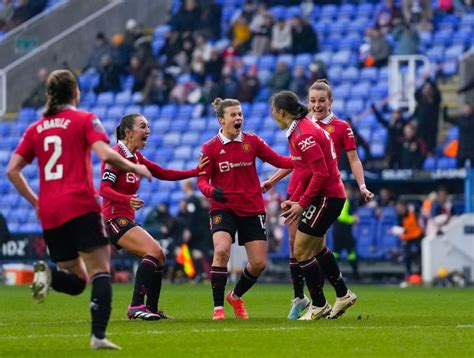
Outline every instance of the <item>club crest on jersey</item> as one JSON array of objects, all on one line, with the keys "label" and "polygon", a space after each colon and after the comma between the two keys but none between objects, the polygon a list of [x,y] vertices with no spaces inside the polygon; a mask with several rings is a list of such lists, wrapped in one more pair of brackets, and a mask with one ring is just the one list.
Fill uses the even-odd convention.
[{"label": "club crest on jersey", "polygon": [[121,226],[126,226],[128,224],[128,220],[125,218],[119,218],[117,221],[117,223]]},{"label": "club crest on jersey", "polygon": [[138,178],[134,173],[129,172],[127,173],[126,174],[126,182],[129,183],[133,183],[137,182]]},{"label": "club crest on jersey", "polygon": [[213,225],[217,225],[221,223],[222,221],[222,215],[217,215],[212,217],[212,223]]},{"label": "club crest on jersey", "polygon": [[105,130],[101,122],[98,118],[94,118],[92,121],[93,126],[95,130],[96,131],[100,133],[105,133]]},{"label": "club crest on jersey", "polygon": [[331,125],[327,126],[324,128],[328,133],[333,133],[335,130],[335,126]]},{"label": "club crest on jersey", "polygon": [[299,146],[301,151],[304,152],[308,149],[314,146],[316,143],[313,137],[314,136],[308,136],[310,137],[306,138],[298,143],[298,147]]},{"label": "club crest on jersey", "polygon": [[251,148],[251,144],[246,142],[242,144],[242,148],[244,152],[249,152]]}]

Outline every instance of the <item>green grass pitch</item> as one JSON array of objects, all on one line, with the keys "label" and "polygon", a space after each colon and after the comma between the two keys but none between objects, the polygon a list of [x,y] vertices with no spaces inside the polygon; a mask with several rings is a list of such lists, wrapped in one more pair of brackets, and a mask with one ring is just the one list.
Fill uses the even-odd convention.
[{"label": "green grass pitch", "polygon": [[[143,357],[253,357],[416,357],[474,357],[474,289],[442,289],[357,286],[351,287],[359,296],[359,302],[338,319],[303,322],[286,320],[291,292],[290,285],[257,284],[245,297],[250,320],[246,321],[236,320],[230,307],[226,306],[227,321],[211,322],[211,288],[206,285],[167,285],[163,287],[160,307],[177,318],[173,320],[149,322],[126,320],[126,310],[131,294],[131,285],[114,285],[114,297],[112,317],[109,327],[109,337],[124,349],[119,352],[92,352],[88,349],[89,333],[88,291],[76,298],[52,292],[43,304],[32,302],[27,286],[13,287],[0,286],[0,357],[84,357],[88,356]],[[326,284],[326,291],[331,302],[335,299],[332,288]]]}]

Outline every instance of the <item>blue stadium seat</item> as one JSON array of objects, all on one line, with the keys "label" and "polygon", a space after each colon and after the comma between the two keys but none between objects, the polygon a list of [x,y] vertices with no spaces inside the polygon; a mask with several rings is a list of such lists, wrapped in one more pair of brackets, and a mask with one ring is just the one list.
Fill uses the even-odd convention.
[{"label": "blue stadium seat", "polygon": [[96,104],[99,105],[112,105],[114,102],[114,98],[115,96],[113,92],[102,92],[104,93],[100,93],[97,97]]},{"label": "blue stadium seat", "polygon": [[438,31],[433,34],[432,44],[435,46],[445,46],[449,45],[452,35],[453,35],[451,31]]},{"label": "blue stadium seat", "polygon": [[187,160],[191,159],[192,153],[192,147],[189,145],[183,145],[175,149],[174,154],[174,160]]},{"label": "blue stadium seat", "polygon": [[458,65],[456,60],[451,60],[447,62],[444,62],[442,65],[442,73],[446,76],[450,76],[455,75],[458,71]]},{"label": "blue stadium seat", "polygon": [[338,84],[342,81],[341,80],[343,69],[341,66],[330,66],[328,70],[328,76],[333,86]]},{"label": "blue stadium seat", "polygon": [[143,106],[143,114],[150,122],[158,119],[160,112],[160,107],[157,105],[147,105]]},{"label": "blue stadium seat", "polygon": [[260,82],[262,87],[260,89],[261,92],[264,88],[263,86],[267,86],[268,82],[272,76],[272,72],[270,70],[266,69],[259,69],[257,72],[257,76]]},{"label": "blue stadium seat", "polygon": [[114,105],[110,107],[109,106],[107,113],[107,118],[113,119],[116,123],[118,125],[120,119],[125,113],[125,109],[123,105]]},{"label": "blue stadium seat", "polygon": [[377,82],[378,78],[379,78],[378,69],[374,67],[369,67],[371,68],[363,68],[360,72],[360,80],[363,81],[369,81],[373,83]]},{"label": "blue stadium seat", "polygon": [[188,120],[178,119],[171,122],[170,130],[172,131],[181,132],[186,131],[189,125],[189,121]]},{"label": "blue stadium seat", "polygon": [[352,89],[351,85],[348,83],[343,83],[339,85],[334,87],[333,90],[333,97],[337,99],[344,100],[344,101],[350,98],[351,89]]},{"label": "blue stadium seat", "polygon": [[257,65],[258,60],[258,56],[249,54],[243,56],[242,59],[244,66],[250,67],[256,65]]},{"label": "blue stadium seat", "polygon": [[199,118],[195,118],[197,119],[192,119],[189,123],[189,128],[188,126],[189,131],[201,132],[207,129],[207,123],[205,119]]},{"label": "blue stadium seat", "polygon": [[28,107],[23,107],[20,111],[16,120],[25,123],[30,123],[36,120],[37,119],[36,115],[36,111],[34,108]]},{"label": "blue stadium seat", "polygon": [[184,170],[185,166],[185,161],[183,160],[173,160],[169,162],[168,161],[167,168],[175,170]]},{"label": "blue stadium seat", "polygon": [[185,145],[193,146],[200,145],[199,140],[199,133],[195,131],[191,131],[183,133],[182,138],[182,143]]},{"label": "blue stadium seat", "polygon": [[426,51],[425,55],[430,59],[430,61],[437,63],[441,62],[443,60],[444,52],[444,47],[442,46],[434,46],[432,47]]},{"label": "blue stadium seat", "polygon": [[160,192],[156,192],[152,193],[151,199],[151,203],[155,206],[157,206],[162,203],[169,203],[170,197],[170,192],[164,191],[158,191]]},{"label": "blue stadium seat", "polygon": [[[388,133],[387,129],[383,127],[381,127],[374,130],[373,129],[372,138],[374,140],[385,142],[387,141]],[[367,117],[372,117],[376,121],[375,117],[373,116],[369,116]],[[373,123],[376,125],[376,122]]]},{"label": "blue stadium seat", "polygon": [[445,142],[447,143],[451,142],[451,141],[459,138],[459,128],[458,126],[454,126],[450,128],[449,129],[446,134]]},{"label": "blue stadium seat", "polygon": [[178,111],[178,106],[174,104],[167,104],[163,106],[162,105],[161,111],[160,118],[166,118],[171,119],[173,120],[175,118]]},{"label": "blue stadium seat", "polygon": [[331,63],[332,53],[331,51],[321,51],[314,56],[314,59],[322,62],[328,66]]},{"label": "blue stadium seat", "polygon": [[90,111],[96,115],[99,119],[106,118],[107,111],[107,107],[102,105],[100,106],[95,106],[90,109]]},{"label": "blue stadium seat", "polygon": [[[295,62],[295,58],[292,54],[279,54],[277,58],[277,62],[284,62],[289,66],[287,67],[292,68],[299,63]],[[306,67],[309,63],[305,65],[302,65]],[[298,55],[296,58],[297,59],[298,59]]]},{"label": "blue stadium seat", "polygon": [[364,100],[368,98],[370,93],[370,89],[372,88],[372,84],[370,82],[364,81],[358,83],[351,87],[350,92],[350,98],[353,99],[360,99]]},{"label": "blue stadium seat", "polygon": [[134,104],[131,104],[125,107],[125,114],[137,113],[141,114],[142,112],[142,106]]},{"label": "blue stadium seat", "polygon": [[354,116],[354,115],[359,113],[360,112],[364,109],[364,101],[360,99],[351,99],[347,101],[346,106],[346,113],[350,116]]},{"label": "blue stadium seat", "polygon": [[179,132],[170,132],[168,133],[163,135],[162,139],[164,148],[165,147],[170,146],[176,146],[180,145],[181,141],[181,133]]},{"label": "blue stadium seat", "polygon": [[320,16],[321,18],[332,19],[334,19],[336,16],[338,12],[338,6],[332,4],[321,5]]},{"label": "blue stadium seat", "polygon": [[123,91],[116,94],[115,99],[115,104],[126,105],[132,103],[132,96],[131,92],[126,90],[127,91]]},{"label": "blue stadium seat", "polygon": [[153,38],[156,39],[165,39],[167,33],[171,30],[171,26],[167,24],[163,24],[155,28],[154,32],[153,33]]},{"label": "blue stadium seat", "polygon": [[90,91],[89,92],[85,92],[85,94],[83,95],[81,95],[81,105],[84,106],[91,106],[95,104],[96,102],[96,96],[94,92]]},{"label": "blue stadium seat", "polygon": [[469,45],[469,41],[471,40],[474,35],[472,32],[468,31],[458,31],[453,34],[451,41],[451,45],[460,45],[464,47],[464,46]]},{"label": "blue stadium seat", "polygon": [[359,72],[358,68],[354,67],[350,67],[343,71],[341,78],[343,81],[347,81],[354,82],[358,81],[359,77]]},{"label": "blue stadium seat", "polygon": [[370,259],[377,258],[379,254],[376,247],[375,240],[377,222],[375,218],[361,218],[358,224],[354,225],[353,229],[353,233],[356,241],[356,249],[358,254],[360,258],[366,259]]},{"label": "blue stadium seat", "polygon": [[168,161],[172,160],[174,153],[174,149],[170,147],[163,147],[158,149],[157,150],[156,148],[154,157],[158,164],[163,165],[163,163],[167,163]]},{"label": "blue stadium seat", "polygon": [[437,168],[440,169],[451,169],[456,168],[456,159],[454,158],[446,157],[442,157],[438,159],[437,164]]},{"label": "blue stadium seat", "polygon": [[425,170],[432,170],[436,169],[437,165],[437,161],[436,157],[430,156],[425,159],[422,168]]},{"label": "blue stadium seat", "polygon": [[255,122],[259,121],[260,123],[259,129],[262,130],[267,130],[276,131],[278,127],[277,126],[272,116],[264,116],[266,117],[262,120],[261,118],[255,118]]},{"label": "blue stadium seat", "polygon": [[260,58],[258,64],[259,71],[262,70],[266,70],[273,71],[274,67],[275,69],[276,61],[276,57],[273,55],[265,55],[261,57]]},{"label": "blue stadium seat", "polygon": [[454,45],[447,48],[446,47],[444,59],[447,60],[456,60],[463,54],[464,50],[464,46],[460,45]]},{"label": "blue stadium seat", "polygon": [[375,140],[372,139],[370,143],[370,154],[375,158],[381,158],[385,157],[386,153],[385,151],[386,147],[386,143],[385,141]]},{"label": "blue stadium seat", "polygon": [[363,126],[359,125],[357,129],[358,133],[368,142],[370,142],[372,134],[372,130],[370,126]]}]

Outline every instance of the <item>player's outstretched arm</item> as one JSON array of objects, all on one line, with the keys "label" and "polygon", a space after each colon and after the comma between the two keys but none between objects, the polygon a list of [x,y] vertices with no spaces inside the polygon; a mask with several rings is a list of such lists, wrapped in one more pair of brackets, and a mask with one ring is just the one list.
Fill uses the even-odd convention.
[{"label": "player's outstretched arm", "polygon": [[92,148],[96,153],[101,160],[121,170],[126,171],[131,171],[138,175],[146,177],[148,180],[152,180],[152,175],[146,166],[133,163],[123,157],[118,153],[111,148],[108,144],[104,142],[99,140],[92,144]]},{"label": "player's outstretched arm", "polygon": [[346,153],[350,164],[351,170],[354,176],[359,187],[360,192],[362,197],[365,202],[368,202],[374,198],[374,194],[368,190],[365,183],[363,167],[359,157],[356,150],[352,150],[347,152]]},{"label": "player's outstretched arm", "polygon": [[29,185],[26,180],[21,171],[28,163],[21,155],[14,153],[11,158],[8,165],[7,170],[7,175],[9,179],[15,187],[18,192],[38,211],[38,198]]},{"label": "player's outstretched arm", "polygon": [[282,179],[292,172],[293,169],[278,169],[270,178],[265,181],[261,183],[262,192],[266,192],[269,190]]}]

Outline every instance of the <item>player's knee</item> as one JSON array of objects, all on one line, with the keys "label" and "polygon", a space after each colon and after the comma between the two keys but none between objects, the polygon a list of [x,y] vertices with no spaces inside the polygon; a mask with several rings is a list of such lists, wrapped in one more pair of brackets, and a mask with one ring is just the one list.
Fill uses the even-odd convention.
[{"label": "player's knee", "polygon": [[76,276],[76,277],[71,284],[69,294],[72,295],[78,295],[82,293],[85,290],[87,283],[85,280]]},{"label": "player's knee", "polygon": [[159,267],[164,267],[166,263],[166,257],[162,249],[158,247],[146,255],[152,257],[156,263]]},{"label": "player's knee", "polygon": [[294,250],[294,254],[295,258],[298,262],[305,261],[309,259],[313,256],[311,251],[300,247],[297,245],[295,245]]},{"label": "player's knee", "polygon": [[259,275],[265,270],[267,262],[266,259],[263,258],[263,259],[252,262],[251,267],[253,272],[257,273],[257,275]]},{"label": "player's knee", "polygon": [[214,259],[219,262],[223,263],[227,263],[229,259],[230,255],[230,251],[226,249],[224,249],[216,248],[214,252]]}]

